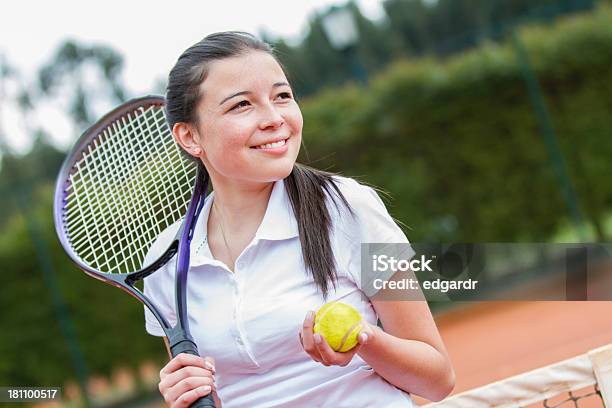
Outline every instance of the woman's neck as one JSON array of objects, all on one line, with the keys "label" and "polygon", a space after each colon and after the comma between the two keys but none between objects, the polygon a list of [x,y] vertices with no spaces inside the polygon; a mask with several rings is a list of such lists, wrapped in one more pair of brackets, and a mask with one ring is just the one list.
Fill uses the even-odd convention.
[{"label": "woman's neck", "polygon": [[209,247],[214,258],[222,261],[234,272],[234,262],[253,239],[264,217],[274,183],[268,183],[252,184],[247,186],[234,183],[216,184],[213,181],[214,191],[213,203],[209,214],[207,232]]},{"label": "woman's neck", "polygon": [[274,182],[268,183],[249,184],[233,183],[229,183],[213,184],[214,188],[214,192],[215,210],[219,213],[215,216],[220,216],[223,227],[227,233],[241,233],[254,228],[253,234],[260,224],[265,214],[274,184]]}]

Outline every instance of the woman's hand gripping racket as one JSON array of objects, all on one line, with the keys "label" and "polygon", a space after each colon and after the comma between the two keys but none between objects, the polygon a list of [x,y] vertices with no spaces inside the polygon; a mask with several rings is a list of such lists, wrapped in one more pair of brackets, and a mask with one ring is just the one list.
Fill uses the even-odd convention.
[{"label": "woman's hand gripping racket", "polygon": [[[191,241],[196,220],[203,206],[208,184],[208,176],[195,165],[182,157],[165,120],[164,111],[164,97],[150,96],[130,101],[114,109],[84,133],[75,145],[64,162],[57,180],[54,204],[54,213],[56,230],[62,245],[72,260],[88,275],[124,290],[145,304],[160,323],[169,341],[172,356],[184,353],[199,355],[196,345],[190,335],[186,313],[186,289]],[[134,285],[167,263],[176,254],[176,325],[172,327],[153,303]],[[172,242],[160,258],[146,265],[142,265],[146,255],[157,235],[182,218],[182,225]],[[193,403],[192,407],[215,407],[211,393]]]}]

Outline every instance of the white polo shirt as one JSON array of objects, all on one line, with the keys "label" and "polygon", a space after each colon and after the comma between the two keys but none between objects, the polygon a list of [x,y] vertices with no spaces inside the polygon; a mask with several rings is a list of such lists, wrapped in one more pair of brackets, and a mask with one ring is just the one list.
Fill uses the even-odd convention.
[{"label": "white polo shirt", "polygon": [[[252,241],[237,258],[234,273],[222,262],[214,259],[207,244],[207,223],[214,193],[208,196],[198,221],[192,242],[187,294],[187,309],[191,332],[201,355],[214,357],[216,362],[216,385],[223,408],[242,407],[387,407],[416,407],[408,394],[385,381],[357,354],[347,366],[324,366],[312,360],[302,349],[297,335],[307,312],[321,307],[325,301],[303,263],[297,223],[282,181],[275,182],[264,217]],[[336,290],[331,286],[328,302],[339,298],[355,307],[369,323],[376,325],[377,317],[372,305],[360,288],[361,242],[408,242],[405,236],[389,215],[384,205],[374,190],[349,178],[334,177],[357,217],[353,218],[345,211],[337,212],[334,205],[328,205],[332,222],[331,245],[337,260],[338,281]],[[144,291],[160,308],[160,312],[174,325],[176,321],[174,309],[174,291],[175,257],[162,268],[145,279]],[[165,250],[179,227],[178,223],[163,232],[152,247],[145,262],[155,259]],[[151,313],[145,307],[146,329],[151,335],[164,336],[163,331]]]}]

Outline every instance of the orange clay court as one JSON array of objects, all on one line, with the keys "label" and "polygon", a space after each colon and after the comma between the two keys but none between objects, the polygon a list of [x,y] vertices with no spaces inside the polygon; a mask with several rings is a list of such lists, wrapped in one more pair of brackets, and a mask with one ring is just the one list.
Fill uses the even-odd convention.
[{"label": "orange clay court", "polygon": [[[495,301],[484,302],[480,301],[457,307],[453,310],[436,315],[435,319],[453,363],[456,374],[456,386],[452,395],[581,354],[598,347],[612,342],[612,302],[608,301],[509,301],[505,302]],[[422,405],[429,402],[414,395],[415,403]]]}]

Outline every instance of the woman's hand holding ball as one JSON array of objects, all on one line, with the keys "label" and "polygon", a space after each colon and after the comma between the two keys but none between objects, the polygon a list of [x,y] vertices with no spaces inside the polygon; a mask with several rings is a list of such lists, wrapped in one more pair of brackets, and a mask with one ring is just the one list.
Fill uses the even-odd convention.
[{"label": "woman's hand holding ball", "polygon": [[319,309],[316,314],[312,310],[307,314],[299,334],[300,341],[304,350],[314,360],[326,366],[336,365],[341,366],[347,366],[360,349],[373,341],[376,330],[362,318],[358,311],[348,304],[337,302],[329,302]]}]

